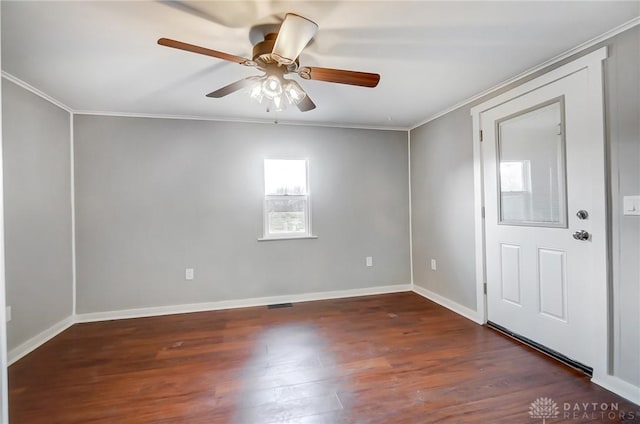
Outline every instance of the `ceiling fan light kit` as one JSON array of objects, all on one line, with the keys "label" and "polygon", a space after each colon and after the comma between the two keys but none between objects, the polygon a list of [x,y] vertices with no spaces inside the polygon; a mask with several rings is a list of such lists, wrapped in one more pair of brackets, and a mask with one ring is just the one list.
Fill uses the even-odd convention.
[{"label": "ceiling fan light kit", "polygon": [[167,38],[159,38],[158,44],[165,46],[218,58],[246,66],[255,67],[264,72],[263,76],[253,76],[237,81],[208,94],[207,97],[220,98],[237,91],[244,89],[250,97],[262,104],[267,103],[267,111],[280,111],[285,109],[287,104],[296,106],[302,112],[313,110],[316,106],[303,89],[296,81],[284,78],[287,73],[299,74],[300,78],[367,87],[376,87],[380,79],[379,74],[327,68],[307,67],[299,67],[299,55],[315,35],[319,26],[314,22],[297,14],[287,13],[278,33],[265,34],[264,40],[257,43],[253,49],[253,58],[249,59]]},{"label": "ceiling fan light kit", "polygon": [[252,78],[252,83],[247,90],[251,99],[255,100],[260,104],[266,103],[268,111],[282,111],[286,109],[287,102],[291,105],[297,105],[302,102],[307,95],[300,85],[295,81],[282,78],[275,74],[265,75],[266,76]]},{"label": "ceiling fan light kit", "polygon": [[266,99],[267,106],[267,110],[272,111],[281,111],[285,109],[287,102],[292,105],[297,105],[302,102],[307,95],[300,85],[296,81],[279,78],[276,74],[260,77],[256,77],[253,82],[248,91],[251,98],[262,104]]}]

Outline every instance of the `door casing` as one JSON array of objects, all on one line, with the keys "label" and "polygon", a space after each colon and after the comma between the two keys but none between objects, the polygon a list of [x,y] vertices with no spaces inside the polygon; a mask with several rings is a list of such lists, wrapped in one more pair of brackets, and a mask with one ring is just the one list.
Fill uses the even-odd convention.
[{"label": "door casing", "polygon": [[[598,137],[603,149],[603,158],[606,159],[604,152],[605,145],[603,79],[603,62],[607,57],[607,47],[605,46],[486,101],[472,108],[471,113],[473,124],[474,187],[475,246],[476,260],[476,290],[478,321],[487,323],[487,305],[485,292],[486,272],[484,207],[483,192],[484,188],[481,146],[481,116],[483,112],[584,69],[588,69],[588,93],[589,133],[591,137]],[[593,329],[593,336],[597,340],[595,344],[597,361],[593,364],[593,380],[604,380],[611,374],[610,333],[609,328],[611,320],[609,306],[610,281],[608,268],[609,244],[607,240],[596,254],[598,261],[594,278],[603,282],[597,289],[597,308],[593,312],[596,316],[597,327]],[[590,211],[590,219],[596,220],[605,228],[609,229],[607,213],[606,161],[604,159],[601,168],[592,170],[599,176],[595,189],[604,194],[601,202]]]}]

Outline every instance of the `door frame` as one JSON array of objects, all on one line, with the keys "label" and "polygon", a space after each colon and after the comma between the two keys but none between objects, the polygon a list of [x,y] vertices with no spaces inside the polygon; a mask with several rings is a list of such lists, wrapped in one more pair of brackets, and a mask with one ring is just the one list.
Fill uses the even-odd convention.
[{"label": "door frame", "polygon": [[[601,204],[594,205],[589,218],[597,222],[609,232],[607,209],[608,188],[606,184],[608,167],[605,146],[603,61],[608,57],[608,50],[605,46],[522,84],[471,108],[473,131],[474,193],[475,257],[476,296],[477,300],[476,312],[480,322],[487,323],[487,301],[485,292],[486,276],[485,228],[484,213],[484,187],[481,142],[481,113],[584,69],[588,69],[588,104],[586,108],[590,118],[588,122],[590,136],[598,138],[603,150],[603,162],[601,168],[592,170],[599,174],[596,190],[604,194]],[[610,282],[608,266],[609,241],[607,236],[604,243],[595,248],[598,262],[595,266],[595,280],[607,282],[597,287],[597,310],[593,311],[596,316],[595,322],[599,324],[593,331],[597,351],[594,356],[598,359],[596,363],[590,364],[593,368],[593,380],[607,379],[611,371],[610,336]]]}]

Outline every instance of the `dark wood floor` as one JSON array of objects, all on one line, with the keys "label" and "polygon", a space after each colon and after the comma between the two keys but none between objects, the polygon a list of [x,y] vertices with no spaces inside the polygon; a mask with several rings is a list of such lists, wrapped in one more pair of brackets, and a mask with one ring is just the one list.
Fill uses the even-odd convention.
[{"label": "dark wood floor", "polygon": [[[587,377],[492,330],[477,325],[413,293],[395,294],[294,304],[292,308],[272,309],[262,307],[74,325],[9,368],[10,423],[208,423],[379,423],[383,424],[448,422],[455,423],[543,423],[543,419],[529,416],[531,404],[539,398],[549,398],[558,405],[559,417],[545,422],[640,422],[640,408],[589,382]],[[602,415],[602,403],[619,409],[612,415]],[[576,404],[597,402],[599,407],[574,410]],[[571,405],[571,416],[565,416],[564,405]]]}]

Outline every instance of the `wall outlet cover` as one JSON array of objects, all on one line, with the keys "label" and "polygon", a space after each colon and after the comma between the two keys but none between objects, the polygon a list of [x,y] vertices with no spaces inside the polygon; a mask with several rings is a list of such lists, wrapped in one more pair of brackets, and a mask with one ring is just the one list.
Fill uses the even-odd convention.
[{"label": "wall outlet cover", "polygon": [[185,280],[193,280],[194,278],[194,269],[192,268],[186,268],[185,271]]}]

